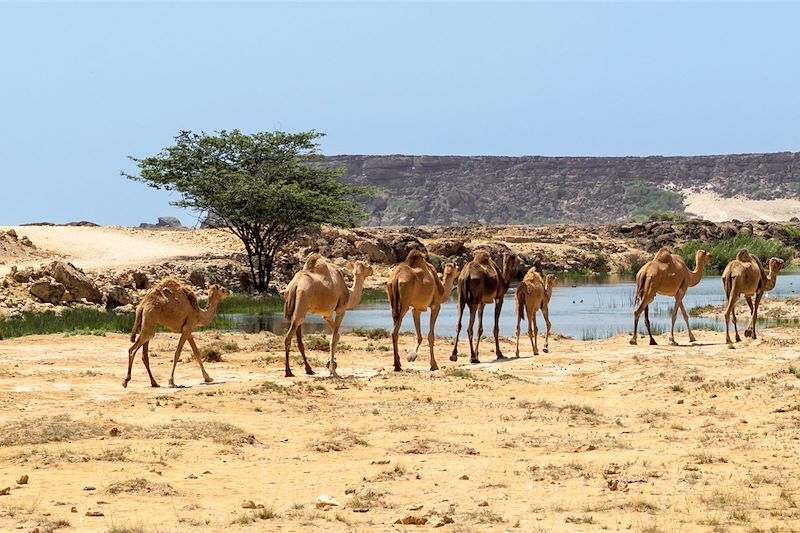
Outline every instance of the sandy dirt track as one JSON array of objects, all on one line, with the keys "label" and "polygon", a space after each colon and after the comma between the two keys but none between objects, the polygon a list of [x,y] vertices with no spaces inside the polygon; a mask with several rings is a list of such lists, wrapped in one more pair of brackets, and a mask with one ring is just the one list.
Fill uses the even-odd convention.
[{"label": "sandy dirt track", "polygon": [[785,221],[800,216],[800,200],[788,199],[764,200],[757,200],[738,198],[724,198],[710,191],[701,191],[683,190],[685,211],[714,222],[721,222],[735,219],[746,220]]},{"label": "sandy dirt track", "polygon": [[[105,532],[126,527],[145,532],[226,531],[653,531],[788,531],[800,529],[800,369],[797,329],[770,329],[729,349],[719,333],[700,331],[695,345],[669,346],[630,346],[623,335],[604,341],[551,340],[551,353],[531,358],[527,343],[521,358],[498,363],[485,351],[480,365],[448,361],[450,341],[438,340],[436,355],[442,370],[428,373],[425,355],[398,374],[391,371],[390,341],[345,335],[338,365],[343,381],[326,379],[324,351],[310,351],[318,376],[305,377],[297,359],[292,362],[297,379],[283,378],[281,339],[265,335],[199,333],[199,346],[224,345],[224,361],[205,365],[216,382],[204,385],[196,363],[179,363],[176,379],[185,389],[151,388],[138,358],[130,387],[123,390],[127,336],[39,336],[0,341],[0,490],[10,486],[10,495],[0,496],[0,530]],[[153,343],[155,376],[165,384],[176,336],[160,333]],[[317,510],[314,503],[323,493],[335,499],[340,506]],[[393,524],[408,516],[427,521],[425,525]],[[242,509],[247,499],[266,509]],[[404,336],[400,341],[407,350],[414,340]],[[23,475],[30,476],[27,485],[15,483]],[[507,354],[513,354],[512,344],[503,342]]]}]

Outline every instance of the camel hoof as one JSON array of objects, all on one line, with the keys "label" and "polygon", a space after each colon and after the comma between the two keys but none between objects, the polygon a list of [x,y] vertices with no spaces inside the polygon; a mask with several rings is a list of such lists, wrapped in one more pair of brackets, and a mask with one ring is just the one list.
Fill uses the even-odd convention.
[{"label": "camel hoof", "polygon": [[508,358],[502,354],[498,354],[496,357],[497,360],[504,360]]},{"label": "camel hoof", "polygon": [[673,339],[674,340],[670,340],[668,344],[671,346],[679,346],[679,344]]},{"label": "camel hoof", "polygon": [[333,369],[331,369],[331,365],[329,360],[326,364],[326,368],[330,371],[332,375],[335,375],[335,372],[338,365],[334,360],[333,366]]},{"label": "camel hoof", "polygon": [[170,382],[169,385],[170,388],[178,388],[176,384],[174,382]]},{"label": "camel hoof", "polygon": [[741,337],[737,335],[736,338],[736,342],[741,342]]},{"label": "camel hoof", "polygon": [[744,335],[749,338],[753,336],[753,331],[750,329],[748,329],[744,331]]},{"label": "camel hoof", "polygon": [[539,354],[539,352],[538,351],[534,351],[533,354],[534,356],[538,356]]},{"label": "camel hoof", "polygon": [[456,362],[458,358],[459,357],[455,354],[454,354],[449,357],[450,362],[451,361]]},{"label": "camel hoof", "polygon": [[650,339],[650,340],[649,344],[652,345],[657,345],[657,341],[656,343],[655,339]]},{"label": "camel hoof", "polygon": [[696,338],[693,336],[692,335],[689,339],[690,342],[696,342]]},{"label": "camel hoof", "polygon": [[544,348],[543,351],[545,353],[549,353],[549,349],[548,348]]},{"label": "camel hoof", "polygon": [[395,366],[394,369],[395,372],[401,372],[402,370],[400,366]]},{"label": "camel hoof", "polygon": [[307,368],[306,369],[306,374],[309,375],[315,375],[315,372],[309,367]]},{"label": "camel hoof", "polygon": [[478,358],[471,358],[470,361],[471,364],[479,364],[480,362]]},{"label": "camel hoof", "polygon": [[209,377],[211,376],[206,376],[204,379],[204,380],[206,383],[210,383],[213,382],[213,378]]},{"label": "camel hoof", "polygon": [[156,388],[160,388],[160,385],[156,382],[151,382],[151,387]]},{"label": "camel hoof", "polygon": [[127,379],[125,380],[123,380],[122,385],[124,388],[128,388],[127,387],[129,380]]},{"label": "camel hoof", "polygon": [[637,345],[637,340],[635,339],[630,339],[629,343],[632,345]]},{"label": "camel hoof", "polygon": [[285,373],[285,377],[295,377],[293,373],[289,370],[288,369]]},{"label": "camel hoof", "polygon": [[437,371],[439,369],[438,365],[432,365],[430,369],[430,371]]},{"label": "camel hoof", "polygon": [[417,353],[414,351],[409,351],[406,356],[407,361],[411,362],[415,361],[417,357]]}]

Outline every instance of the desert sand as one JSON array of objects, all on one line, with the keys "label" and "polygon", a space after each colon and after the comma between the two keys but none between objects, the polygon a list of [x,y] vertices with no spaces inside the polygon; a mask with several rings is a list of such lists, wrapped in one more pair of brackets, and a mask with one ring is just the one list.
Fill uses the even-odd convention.
[{"label": "desert sand", "polygon": [[794,217],[800,216],[800,200],[786,199],[764,200],[758,200],[738,198],[724,198],[713,192],[706,190],[694,190],[689,189],[681,191],[684,196],[684,207],[686,211],[707,220],[718,222],[735,219],[744,220],[787,221]]},{"label": "desert sand", "polygon": [[[296,378],[283,378],[283,340],[270,334],[200,332],[196,335],[201,348],[216,347],[223,361],[205,363],[215,382],[205,385],[196,362],[179,363],[176,389],[151,387],[138,357],[129,388],[123,389],[129,339],[124,334],[33,336],[0,341],[0,531],[172,532],[213,531],[597,531],[788,531],[800,529],[800,357],[798,329],[771,328],[729,349],[722,333],[701,331],[692,346],[679,334],[680,347],[666,346],[666,336],[658,336],[660,346],[629,346],[626,334],[602,341],[551,340],[551,352],[533,358],[527,338],[522,338],[522,358],[497,362],[485,342],[480,365],[470,365],[465,357],[450,363],[451,339],[437,339],[436,356],[442,370],[428,372],[426,349],[400,373],[392,372],[391,341],[344,334],[337,357],[342,380],[328,378],[325,348],[309,351],[317,376],[304,376],[297,351],[291,353]],[[136,246],[138,230],[78,228],[78,234],[96,234],[91,244],[64,231],[53,241],[32,229],[24,228],[40,249],[101,268],[223,251],[237,244],[215,233],[147,232],[151,246]],[[150,346],[155,377],[166,386],[177,336],[160,332]],[[410,350],[414,338],[403,336],[400,345]],[[513,343],[502,340],[505,353],[513,356]],[[317,507],[319,498],[338,504]],[[555,332],[560,317],[551,315]]]}]

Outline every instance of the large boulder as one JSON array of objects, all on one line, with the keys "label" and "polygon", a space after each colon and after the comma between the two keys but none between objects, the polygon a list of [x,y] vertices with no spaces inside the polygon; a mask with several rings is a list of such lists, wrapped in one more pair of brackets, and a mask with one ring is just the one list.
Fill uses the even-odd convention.
[{"label": "large boulder", "polygon": [[132,303],[130,296],[125,288],[118,286],[112,286],[108,291],[106,301],[106,307],[109,309],[128,305]]},{"label": "large boulder", "polygon": [[429,244],[427,247],[429,252],[438,255],[445,257],[456,255],[460,255],[465,252],[464,243],[466,242],[462,239],[442,239]]},{"label": "large boulder", "polygon": [[206,288],[206,279],[205,275],[202,271],[198,270],[193,270],[189,276],[189,281],[192,285],[202,289],[202,288]]},{"label": "large boulder", "polygon": [[357,242],[355,246],[358,252],[366,256],[370,261],[385,264],[392,264],[394,261],[394,255],[393,251],[383,249],[377,242],[370,240],[363,240]]},{"label": "large boulder", "polygon": [[79,269],[70,263],[56,262],[53,268],[53,276],[56,281],[64,285],[73,299],[78,300],[84,299],[92,303],[100,303],[102,300],[102,295],[100,291],[90,279]]},{"label": "large boulder", "polygon": [[30,285],[29,293],[44,303],[56,304],[60,303],[66,291],[66,287],[63,284],[49,280],[39,280]]},{"label": "large boulder", "polygon": [[412,235],[405,233],[387,237],[387,243],[393,250],[397,261],[404,261],[412,249],[413,250],[418,250],[427,255],[427,249],[417,238]]},{"label": "large boulder", "polygon": [[149,280],[147,274],[143,272],[137,271],[132,274],[134,289],[141,290],[149,288]]}]

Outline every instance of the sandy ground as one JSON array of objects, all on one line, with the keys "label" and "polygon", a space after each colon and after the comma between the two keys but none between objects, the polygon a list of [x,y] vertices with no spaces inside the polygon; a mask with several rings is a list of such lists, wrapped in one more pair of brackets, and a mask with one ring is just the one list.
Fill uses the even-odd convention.
[{"label": "sandy ground", "polygon": [[[221,230],[165,231],[110,227],[76,227],[24,226],[11,227],[1,226],[0,231],[14,229],[20,237],[28,236],[38,249],[50,259],[67,259],[86,271],[91,272],[117,268],[137,267],[211,254],[221,254],[244,251],[241,242],[229,233]],[[15,263],[6,257],[5,264],[0,264],[0,276],[6,275],[13,263],[21,267],[38,265],[43,259],[25,260]]]},{"label": "sandy ground", "polygon": [[[435,352],[442,370],[430,373],[424,355],[400,373],[391,372],[390,340],[343,336],[339,365],[343,380],[326,378],[324,351],[309,352],[318,376],[306,377],[296,359],[292,364],[298,378],[284,379],[280,339],[266,335],[199,333],[199,346],[224,345],[224,361],[205,365],[216,382],[204,385],[196,363],[179,363],[176,376],[183,389],[150,388],[141,362],[137,359],[130,388],[123,389],[127,336],[40,336],[0,341],[0,494],[0,531],[160,531],[429,531],[472,532],[495,531],[788,531],[800,529],[800,359],[797,329],[773,329],[728,349],[720,333],[700,331],[696,344],[677,346],[629,346],[627,336],[591,342],[552,339],[550,353],[531,358],[527,343],[520,358],[498,363],[484,350],[481,365],[449,362],[450,342],[440,339]],[[153,343],[153,369],[158,380],[166,384],[175,335],[159,334]],[[340,505],[320,510],[314,505],[320,495],[330,496]],[[407,517],[427,521],[426,526],[393,524]],[[265,509],[245,510],[241,504],[249,500]],[[406,335],[400,341],[407,350],[414,340]],[[512,344],[503,342],[505,353],[513,355]]]},{"label": "sandy ground", "polygon": [[699,216],[704,219],[716,222],[720,222],[734,219],[745,220],[787,221],[793,217],[800,217],[800,200],[787,199],[769,200],[754,200],[738,198],[724,198],[710,191],[696,191],[689,189],[681,191],[684,196],[684,206],[686,211]]}]

